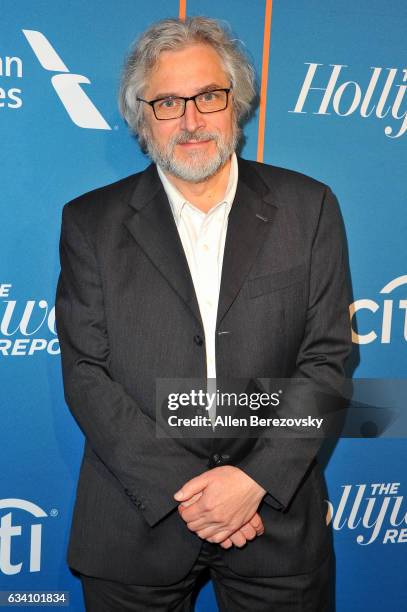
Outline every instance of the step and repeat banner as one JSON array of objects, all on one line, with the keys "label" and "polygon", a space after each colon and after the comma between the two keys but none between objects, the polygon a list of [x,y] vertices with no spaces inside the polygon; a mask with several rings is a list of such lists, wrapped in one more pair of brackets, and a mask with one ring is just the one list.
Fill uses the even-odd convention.
[{"label": "step and repeat banner", "polygon": [[[354,378],[406,379],[407,316],[407,95],[406,37],[407,5],[404,0],[385,3],[374,0],[253,0],[154,0],[89,0],[51,1],[2,0],[0,27],[0,168],[1,172],[0,277],[0,591],[59,591],[70,594],[69,610],[84,611],[80,583],[66,565],[65,554],[84,439],[64,402],[60,366],[60,351],[55,328],[54,299],[59,270],[58,245],[62,206],[75,196],[145,168],[148,162],[119,115],[116,99],[123,60],[133,39],[154,21],[164,17],[201,14],[227,20],[253,60],[262,88],[261,106],[245,128],[244,157],[298,170],[329,184],[339,199],[347,233],[353,293],[350,309],[355,350],[349,368]],[[327,508],[335,542],[337,612],[407,610],[407,593],[404,568],[407,556],[407,443],[401,432],[399,438],[341,439],[323,460],[329,493]],[[201,590],[195,608],[200,611],[218,610],[210,581]]]}]

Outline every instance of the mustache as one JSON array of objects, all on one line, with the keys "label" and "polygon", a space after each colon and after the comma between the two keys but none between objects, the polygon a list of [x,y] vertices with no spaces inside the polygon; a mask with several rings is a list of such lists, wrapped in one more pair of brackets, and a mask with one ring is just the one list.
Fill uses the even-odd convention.
[{"label": "mustache", "polygon": [[171,145],[179,144],[183,144],[187,143],[191,141],[198,141],[198,142],[202,141],[213,140],[218,141],[218,134],[213,132],[190,132],[185,130],[178,134],[172,137],[171,141]]}]

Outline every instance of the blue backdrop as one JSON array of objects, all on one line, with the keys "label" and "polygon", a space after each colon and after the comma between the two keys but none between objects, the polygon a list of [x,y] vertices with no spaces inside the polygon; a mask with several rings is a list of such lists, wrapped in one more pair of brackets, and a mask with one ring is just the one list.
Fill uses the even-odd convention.
[{"label": "blue backdrop", "polygon": [[[65,554],[83,439],[63,400],[59,351],[54,322],[54,294],[59,271],[58,246],[61,208],[70,198],[144,168],[148,163],[117,112],[116,96],[123,59],[132,40],[154,20],[179,14],[179,1],[92,0],[63,2],[2,0],[0,31],[1,216],[0,259],[1,468],[0,473],[0,590],[69,590],[72,610],[84,611],[79,583],[66,566]],[[356,378],[405,378],[407,330],[407,220],[406,207],[407,80],[405,33],[407,6],[403,0],[383,4],[377,0],[273,0],[263,161],[302,171],[329,184],[340,200],[348,238],[353,290],[350,312],[354,331]],[[337,611],[407,611],[405,576],[407,521],[405,468],[407,456],[405,438],[370,440],[340,440],[326,468],[337,563]],[[227,20],[247,48],[261,78],[265,0],[187,0],[187,15],[203,14]],[[247,127],[243,157],[256,159],[259,123],[256,114]],[[199,594],[197,611],[217,610],[210,583]]]}]

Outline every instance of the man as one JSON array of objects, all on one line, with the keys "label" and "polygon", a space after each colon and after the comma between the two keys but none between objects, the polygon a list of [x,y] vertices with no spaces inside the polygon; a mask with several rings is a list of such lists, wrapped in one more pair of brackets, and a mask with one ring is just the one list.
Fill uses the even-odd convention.
[{"label": "man", "polygon": [[57,291],[56,311],[66,399],[86,438],[69,545],[68,562],[81,576],[87,610],[101,612],[131,610],[190,610],[195,580],[204,567],[210,568],[220,611],[307,610],[327,610],[333,552],[326,522],[325,487],[315,456],[322,440],[266,437],[229,439],[158,436],[156,432],[156,383],[158,379],[219,378],[304,378],[339,388],[350,345],[343,231],[337,202],[327,186],[297,173],[236,158],[235,152],[240,134],[239,125],[249,110],[255,95],[253,71],[234,39],[213,19],[191,18],[183,22],[172,18],[153,25],[140,38],[128,59],[121,91],[121,111],[154,162],[145,171],[77,198],[64,207],[61,237],[61,274]]}]

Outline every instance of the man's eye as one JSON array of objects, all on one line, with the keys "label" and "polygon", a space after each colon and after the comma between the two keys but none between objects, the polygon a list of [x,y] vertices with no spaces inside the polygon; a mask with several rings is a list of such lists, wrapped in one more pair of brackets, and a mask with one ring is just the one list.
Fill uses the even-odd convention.
[{"label": "man's eye", "polygon": [[217,92],[213,91],[211,92],[206,92],[202,94],[201,93],[200,100],[206,102],[214,101],[218,97]]},{"label": "man's eye", "polygon": [[177,100],[170,98],[169,98],[159,102],[159,107],[162,108],[166,109],[168,108],[172,108],[177,105]]}]

